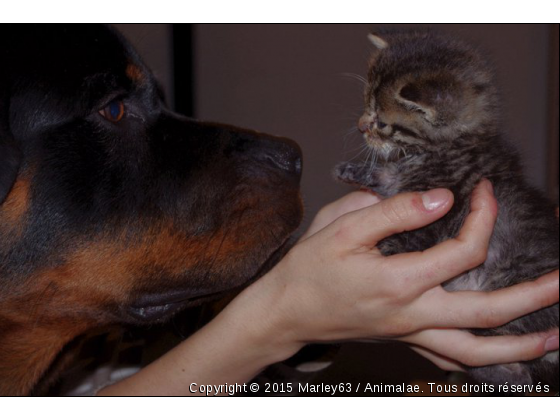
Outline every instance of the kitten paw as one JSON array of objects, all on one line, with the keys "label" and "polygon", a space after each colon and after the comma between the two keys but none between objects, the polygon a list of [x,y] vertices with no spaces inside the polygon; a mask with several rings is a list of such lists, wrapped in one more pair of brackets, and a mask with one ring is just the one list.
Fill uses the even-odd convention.
[{"label": "kitten paw", "polygon": [[372,178],[371,172],[369,167],[367,168],[362,164],[350,162],[344,162],[337,165],[334,169],[333,173],[335,178],[345,183],[352,185],[356,185],[360,186],[371,187],[370,183]]}]

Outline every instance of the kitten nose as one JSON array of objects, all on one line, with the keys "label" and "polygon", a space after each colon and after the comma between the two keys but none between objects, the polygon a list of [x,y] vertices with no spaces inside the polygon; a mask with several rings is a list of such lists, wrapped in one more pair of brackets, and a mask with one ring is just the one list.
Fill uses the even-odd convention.
[{"label": "kitten nose", "polygon": [[375,121],[375,118],[370,115],[366,114],[365,114],[360,117],[360,118],[358,122],[358,128],[360,132],[364,134],[367,132],[372,132]]}]

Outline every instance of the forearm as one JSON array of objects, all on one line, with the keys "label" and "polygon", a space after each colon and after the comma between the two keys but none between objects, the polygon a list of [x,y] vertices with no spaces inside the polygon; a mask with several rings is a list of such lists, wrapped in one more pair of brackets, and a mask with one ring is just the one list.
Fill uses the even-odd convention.
[{"label": "forearm", "polygon": [[97,394],[102,396],[117,395],[195,395],[189,391],[191,384],[206,385],[242,384],[254,378],[258,373],[271,364],[284,360],[297,352],[300,346],[292,341],[281,324],[280,310],[277,306],[278,296],[269,278],[263,278],[240,295],[217,317],[205,327],[171,351],[132,377],[104,389]]}]

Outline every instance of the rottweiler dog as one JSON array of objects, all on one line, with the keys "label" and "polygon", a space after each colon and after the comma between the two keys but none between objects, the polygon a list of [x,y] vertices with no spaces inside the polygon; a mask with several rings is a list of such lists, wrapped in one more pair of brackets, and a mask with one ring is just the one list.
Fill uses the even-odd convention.
[{"label": "rottweiler dog", "polygon": [[110,324],[144,324],[160,322],[187,307],[197,305],[234,288],[240,288],[259,276],[262,266],[281,250],[301,221],[302,211],[299,189],[302,161],[300,148],[292,141],[234,127],[195,121],[169,111],[154,76],[120,34],[108,26],[3,25],[0,41],[0,394],[22,395],[31,393],[65,344],[92,329]]}]

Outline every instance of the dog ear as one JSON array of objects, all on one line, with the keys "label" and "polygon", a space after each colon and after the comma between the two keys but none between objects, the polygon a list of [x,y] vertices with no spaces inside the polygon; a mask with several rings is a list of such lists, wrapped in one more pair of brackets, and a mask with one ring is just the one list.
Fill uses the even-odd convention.
[{"label": "dog ear", "polygon": [[11,190],[16,180],[22,160],[22,155],[19,149],[15,143],[9,131],[8,114],[8,95],[3,93],[0,85],[0,205],[3,203]]}]

